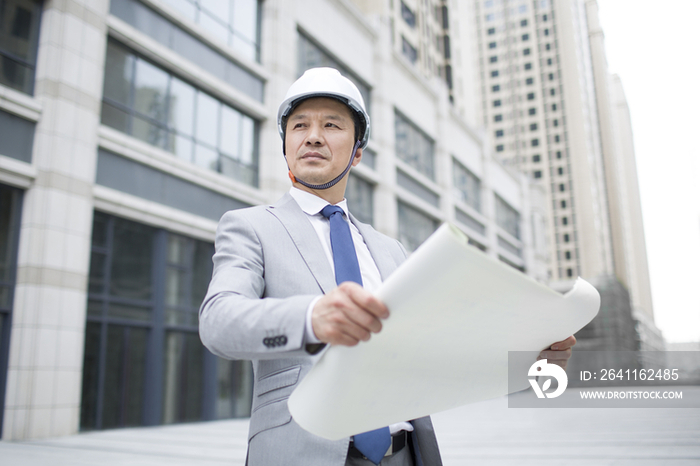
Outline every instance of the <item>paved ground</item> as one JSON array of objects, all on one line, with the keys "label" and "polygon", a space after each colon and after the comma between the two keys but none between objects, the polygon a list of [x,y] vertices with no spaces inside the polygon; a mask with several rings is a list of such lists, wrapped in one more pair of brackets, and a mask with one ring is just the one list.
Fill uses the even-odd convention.
[{"label": "paved ground", "polygon": [[[691,466],[700,466],[700,408],[648,409],[508,409],[506,398],[466,406],[433,416],[445,466],[477,465],[494,466],[614,466]],[[226,421],[148,428],[124,429],[75,435],[68,437],[26,442],[0,442],[0,466],[76,466],[89,465],[112,466],[170,466],[191,465],[214,466],[241,466],[245,461],[247,420]],[[700,387],[681,387],[685,390],[693,390],[700,395]],[[570,389],[563,396],[575,396],[576,392]]]}]

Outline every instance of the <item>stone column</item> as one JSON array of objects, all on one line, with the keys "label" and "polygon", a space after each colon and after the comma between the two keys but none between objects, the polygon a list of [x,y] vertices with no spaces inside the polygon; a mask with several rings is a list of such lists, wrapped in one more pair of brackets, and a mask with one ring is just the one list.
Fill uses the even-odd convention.
[{"label": "stone column", "polygon": [[79,427],[86,301],[89,267],[93,207],[92,192],[97,154],[97,131],[99,122],[105,55],[109,0],[56,0],[45,2],[42,16],[36,75],[35,97],[42,108],[36,131],[32,162],[38,174],[24,198],[12,325],[3,439],[29,439],[77,433]]}]

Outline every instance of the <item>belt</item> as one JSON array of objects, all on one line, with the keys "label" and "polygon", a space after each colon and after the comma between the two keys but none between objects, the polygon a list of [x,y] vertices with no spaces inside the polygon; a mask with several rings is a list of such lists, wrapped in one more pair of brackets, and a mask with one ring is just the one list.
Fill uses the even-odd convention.
[{"label": "belt", "polygon": [[[385,457],[390,456],[397,453],[406,446],[408,433],[404,430],[392,435],[392,443],[386,452]],[[351,441],[349,445],[348,454],[349,457],[368,459],[354,446],[354,442]]]}]

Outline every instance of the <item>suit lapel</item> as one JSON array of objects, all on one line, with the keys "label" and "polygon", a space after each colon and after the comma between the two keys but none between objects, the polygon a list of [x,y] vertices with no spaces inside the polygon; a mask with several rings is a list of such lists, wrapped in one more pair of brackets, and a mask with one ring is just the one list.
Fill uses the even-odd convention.
[{"label": "suit lapel", "polygon": [[350,219],[357,228],[362,236],[365,243],[381,275],[382,281],[386,280],[391,273],[396,269],[398,265],[384,246],[379,233],[370,226],[360,222],[350,213]]},{"label": "suit lapel", "polygon": [[334,275],[327,258],[318,239],[316,232],[303,211],[290,195],[287,193],[275,204],[266,209],[279,220],[290,236],[303,259],[314,276],[324,293],[328,293],[336,287]]}]

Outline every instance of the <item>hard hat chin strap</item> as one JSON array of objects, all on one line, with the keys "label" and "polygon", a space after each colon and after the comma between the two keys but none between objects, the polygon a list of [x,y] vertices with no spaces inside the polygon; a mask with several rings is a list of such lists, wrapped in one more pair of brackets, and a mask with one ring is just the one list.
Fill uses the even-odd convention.
[{"label": "hard hat chin strap", "polygon": [[[292,182],[297,182],[308,188],[318,190],[324,190],[329,188],[337,184],[348,172],[352,166],[353,161],[355,158],[356,152],[362,141],[358,140],[355,145],[353,149],[352,154],[350,158],[347,166],[342,173],[332,180],[326,183],[318,185],[314,185],[306,182],[296,177],[291,171],[287,162],[289,172],[289,176]],[[286,153],[285,155],[285,161],[286,159]]]}]

